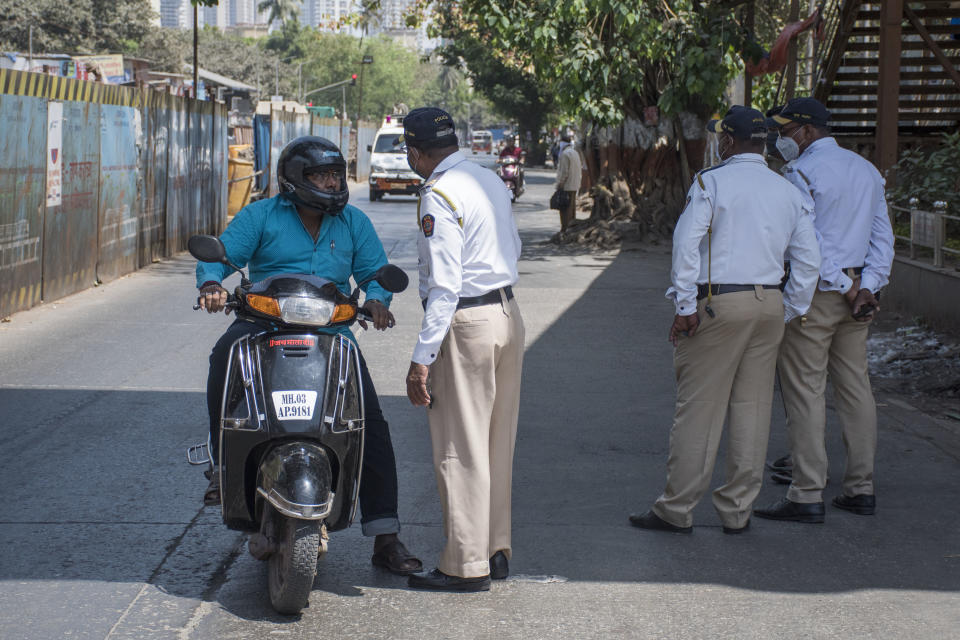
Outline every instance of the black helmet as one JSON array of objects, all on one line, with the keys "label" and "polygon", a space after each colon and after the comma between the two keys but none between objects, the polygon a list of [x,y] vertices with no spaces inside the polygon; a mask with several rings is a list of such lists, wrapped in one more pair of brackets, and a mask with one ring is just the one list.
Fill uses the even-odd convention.
[{"label": "black helmet", "polygon": [[[303,206],[331,215],[338,215],[345,207],[350,197],[346,181],[346,162],[337,146],[325,138],[314,136],[302,136],[293,140],[283,149],[277,164],[277,175],[280,194],[295,204]],[[342,170],[341,186],[337,191],[329,193],[315,187],[305,176],[313,170],[328,167],[338,168]]]}]

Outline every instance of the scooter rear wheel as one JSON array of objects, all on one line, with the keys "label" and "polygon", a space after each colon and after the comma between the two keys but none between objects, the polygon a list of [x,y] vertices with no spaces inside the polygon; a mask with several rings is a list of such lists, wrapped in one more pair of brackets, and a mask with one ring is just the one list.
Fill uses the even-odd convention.
[{"label": "scooter rear wheel", "polygon": [[279,613],[287,615],[296,615],[306,606],[317,570],[317,562],[320,543],[321,522],[299,520],[287,517],[270,508],[270,513],[266,516],[273,518],[272,526],[275,542],[275,550],[268,560],[268,588],[272,606]]}]

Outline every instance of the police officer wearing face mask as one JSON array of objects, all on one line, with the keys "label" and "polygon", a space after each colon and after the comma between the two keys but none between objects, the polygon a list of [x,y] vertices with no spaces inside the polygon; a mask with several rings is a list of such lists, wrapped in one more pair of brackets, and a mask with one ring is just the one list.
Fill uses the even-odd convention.
[{"label": "police officer wearing face mask", "polygon": [[[713,502],[726,534],[738,534],[748,528],[752,504],[760,489],[769,430],[775,363],[785,323],[806,312],[816,284],[819,254],[809,209],[791,184],[767,167],[762,154],[767,134],[763,116],[758,110],[736,106],[721,120],[711,121],[707,129],[718,134],[722,164],[697,174],[673,234],[672,287],[666,292],[677,312],[668,337],[675,346],[674,364],[677,383],[676,407],[670,440],[666,487],[649,512],[630,516],[630,523],[640,528],[681,533],[692,532],[692,510],[708,488],[725,419],[729,430],[725,484],[713,491]],[[793,275],[782,293],[779,289],[785,257],[792,260]]]},{"label": "police officer wearing face mask", "polygon": [[768,508],[755,510],[758,517],[814,523],[824,522],[823,492],[827,478],[827,462],[824,439],[825,423],[825,390],[827,374],[831,377],[847,455],[842,493],[833,499],[835,507],[866,516],[875,511],[874,469],[877,435],[876,407],[869,381],[866,356],[866,341],[869,322],[878,309],[878,292],[887,283],[893,260],[893,235],[886,207],[883,178],[871,163],[852,151],[841,148],[828,131],[829,111],[814,98],[795,98],[767,123],[779,129],[777,148],[788,162],[784,176],[814,201],[814,221],[821,248],[820,283],[804,321],[796,320],[787,325],[778,364],[786,411],[792,462],[792,481],[786,497]]},{"label": "police officer wearing face mask", "polygon": [[521,246],[511,208],[510,192],[495,173],[470,161],[459,151],[451,117],[439,108],[421,108],[410,112],[403,122],[410,167],[428,181],[421,190],[418,212],[419,291],[426,311],[406,381],[409,400],[416,406],[427,406],[435,469],[441,501],[446,545],[434,571],[409,577],[411,588],[450,591],[489,591],[491,579],[507,578],[511,546],[511,477],[518,416],[525,327],[512,288],[518,277],[517,265]]}]

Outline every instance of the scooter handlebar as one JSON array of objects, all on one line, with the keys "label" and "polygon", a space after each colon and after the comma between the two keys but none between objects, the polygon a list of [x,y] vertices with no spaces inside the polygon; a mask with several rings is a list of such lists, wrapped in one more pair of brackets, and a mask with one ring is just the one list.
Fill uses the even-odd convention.
[{"label": "scooter handlebar", "polygon": [[[236,299],[236,295],[228,293],[226,302],[225,309],[235,309],[239,306]],[[201,297],[199,295],[197,298],[197,303],[192,308],[194,311],[199,310],[203,308],[200,304]]]}]

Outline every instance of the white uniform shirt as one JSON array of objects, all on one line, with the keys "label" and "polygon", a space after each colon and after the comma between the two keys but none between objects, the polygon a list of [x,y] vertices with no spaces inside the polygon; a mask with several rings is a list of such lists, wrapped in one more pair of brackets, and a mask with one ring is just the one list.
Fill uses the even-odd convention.
[{"label": "white uniform shirt", "polygon": [[469,161],[458,151],[445,158],[437,167],[421,191],[421,198],[418,211],[419,294],[426,303],[424,319],[412,360],[420,364],[429,365],[435,360],[442,342],[446,335],[460,297],[475,297],[518,282],[517,263],[520,255],[521,245],[511,206],[510,192],[495,173]]},{"label": "white uniform shirt", "polygon": [[[678,315],[691,315],[697,311],[697,285],[708,283],[708,262],[710,279],[713,284],[779,285],[784,273],[783,265],[785,258],[791,260],[791,275],[783,294],[786,322],[806,312],[812,299],[817,281],[820,257],[809,204],[784,178],[768,168],[761,154],[746,153],[734,156],[723,163],[699,173],[688,193],[687,204],[677,223],[673,236],[672,285],[665,296],[673,301]],[[712,225],[712,237],[708,251],[708,230]]]},{"label": "white uniform shirt", "polygon": [[883,177],[870,162],[855,152],[840,147],[834,138],[826,137],[813,142],[799,158],[787,165],[784,176],[814,199],[814,223],[820,242],[822,261],[820,271],[820,290],[847,292],[853,281],[841,270],[851,267],[864,267],[860,287],[875,293],[888,282],[894,255],[894,239],[886,205]]}]

